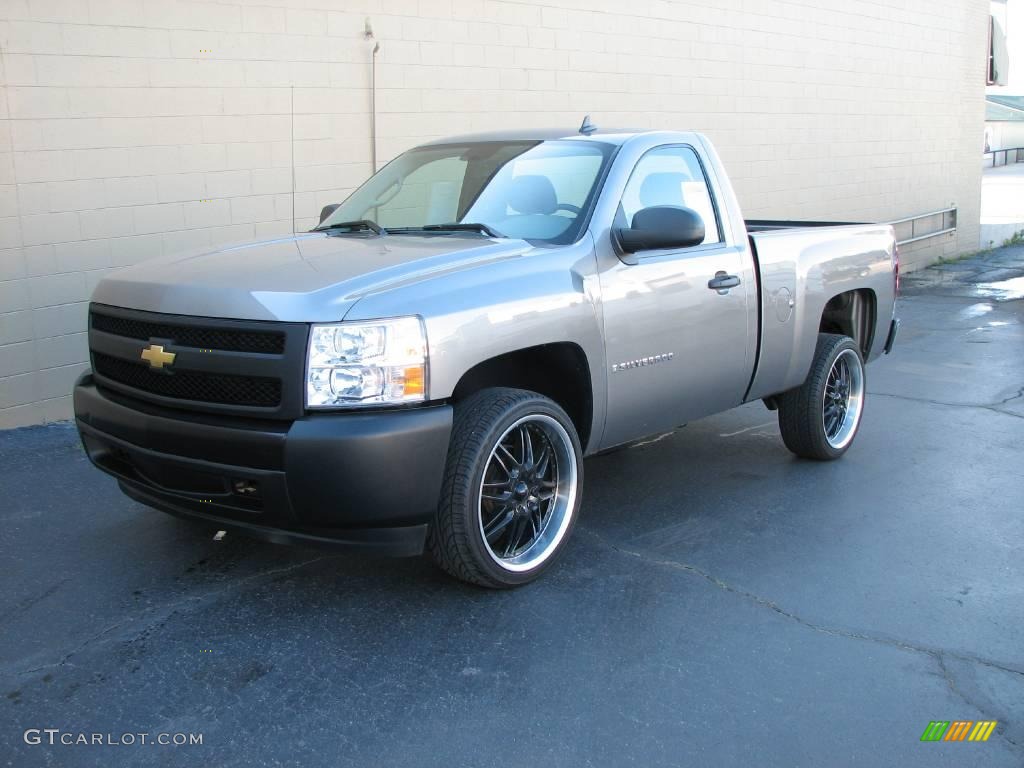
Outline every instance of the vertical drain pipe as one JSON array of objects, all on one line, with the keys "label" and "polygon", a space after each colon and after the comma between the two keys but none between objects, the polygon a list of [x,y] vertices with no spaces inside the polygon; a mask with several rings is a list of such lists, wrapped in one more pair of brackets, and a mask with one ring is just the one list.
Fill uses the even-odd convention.
[{"label": "vertical drain pipe", "polygon": [[372,52],[371,75],[371,155],[372,173],[376,173],[378,168],[377,163],[377,138],[376,119],[377,115],[376,108],[376,60],[377,54],[380,48],[379,42],[375,42]]},{"label": "vertical drain pipe", "polygon": [[296,235],[296,210],[295,206],[296,184],[295,157],[294,118],[295,118],[294,103],[294,83],[290,88],[290,140],[291,162],[291,196],[292,218],[292,233]]},{"label": "vertical drain pipe", "polygon": [[375,39],[370,19],[366,17],[363,36],[368,41],[373,40],[374,44],[371,54],[370,112],[371,154],[371,175],[377,172],[377,142],[376,113],[376,60],[380,47],[379,43]]}]

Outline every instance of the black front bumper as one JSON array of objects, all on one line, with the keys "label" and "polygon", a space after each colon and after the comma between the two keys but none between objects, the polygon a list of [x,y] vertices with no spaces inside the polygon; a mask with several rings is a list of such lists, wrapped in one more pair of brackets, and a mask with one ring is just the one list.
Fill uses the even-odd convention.
[{"label": "black front bumper", "polygon": [[89,459],[99,468],[117,478],[128,497],[178,516],[197,518],[273,542],[351,548],[391,555],[416,555],[423,551],[428,524],[437,506],[452,423],[452,408],[447,405],[384,411],[308,415],[291,422],[217,417],[154,407],[98,387],[88,373],[75,384],[74,403],[77,425]]}]

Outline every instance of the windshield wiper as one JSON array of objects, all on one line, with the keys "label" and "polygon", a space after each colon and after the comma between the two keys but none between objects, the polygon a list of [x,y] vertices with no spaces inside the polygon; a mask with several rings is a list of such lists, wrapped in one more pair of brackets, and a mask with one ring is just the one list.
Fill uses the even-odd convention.
[{"label": "windshield wiper", "polygon": [[506,236],[484,223],[467,223],[469,222],[458,223],[435,224],[429,224],[419,228],[425,231],[473,231],[481,233],[493,238],[504,238]]},{"label": "windshield wiper", "polygon": [[313,228],[313,232],[347,229],[351,231],[364,230],[368,230],[377,235],[386,235],[387,231],[372,220],[362,219],[352,221],[333,223],[326,226],[320,226]]}]

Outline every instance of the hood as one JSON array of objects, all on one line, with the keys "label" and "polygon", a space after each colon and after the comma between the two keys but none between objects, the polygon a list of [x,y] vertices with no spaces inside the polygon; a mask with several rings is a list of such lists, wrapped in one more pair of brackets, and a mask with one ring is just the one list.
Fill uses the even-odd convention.
[{"label": "hood", "polygon": [[362,296],[418,280],[521,255],[533,248],[523,240],[493,240],[472,234],[416,236],[406,235],[369,236],[311,233],[160,257],[114,272],[100,281],[91,298],[95,302],[140,310],[196,316],[305,322],[339,321]]}]

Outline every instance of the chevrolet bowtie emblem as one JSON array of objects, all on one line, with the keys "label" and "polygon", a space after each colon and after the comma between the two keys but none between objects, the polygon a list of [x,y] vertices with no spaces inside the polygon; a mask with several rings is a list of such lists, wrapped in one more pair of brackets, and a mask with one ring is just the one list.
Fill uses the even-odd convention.
[{"label": "chevrolet bowtie emblem", "polygon": [[169,366],[175,361],[176,353],[166,352],[161,345],[152,344],[148,347],[143,349],[141,353],[141,359],[149,362],[151,368],[158,369],[162,369],[165,365]]}]

